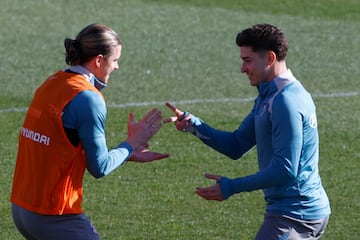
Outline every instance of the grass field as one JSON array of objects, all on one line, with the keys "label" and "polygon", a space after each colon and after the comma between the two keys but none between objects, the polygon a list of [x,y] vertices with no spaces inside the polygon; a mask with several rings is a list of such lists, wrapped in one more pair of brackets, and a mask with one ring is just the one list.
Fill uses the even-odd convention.
[{"label": "grass field", "polygon": [[[109,148],[116,145],[125,138],[128,112],[133,111],[138,118],[154,106],[162,109],[165,117],[171,114],[163,105],[166,100],[175,103],[182,109],[194,113],[213,126],[227,130],[234,130],[253,105],[248,99],[256,97],[256,90],[249,86],[246,76],[240,73],[239,49],[234,44],[236,32],[255,23],[268,22],[282,27],[288,35],[290,46],[288,65],[294,74],[313,95],[317,105],[321,147],[320,173],[331,202],[332,213],[325,239],[358,239],[360,215],[359,148],[360,134],[360,89],[359,85],[360,67],[359,53],[360,49],[360,2],[356,0],[289,1],[277,0],[213,1],[197,0],[175,1],[105,0],[101,1],[37,0],[2,0],[0,11],[0,42],[2,59],[0,66],[0,145],[1,149],[0,208],[0,239],[21,239],[12,221],[9,198],[17,149],[17,137],[25,112],[33,93],[49,74],[65,67],[63,41],[65,37],[74,37],[77,32],[86,25],[93,22],[105,23],[119,32],[124,46],[119,70],[113,74],[108,87],[103,92],[108,103],[107,138]],[[145,164],[128,163],[104,178],[95,180],[87,173],[84,180],[84,208],[104,239],[252,239],[262,221],[264,210],[264,201],[261,191],[239,194],[222,203],[205,201],[194,195],[194,187],[213,184],[202,177],[205,172],[220,174],[230,177],[243,176],[257,171],[255,151],[251,152],[241,160],[233,161],[207,147],[191,136],[177,132],[172,125],[165,125],[150,143],[153,150],[171,153],[171,159]]]}]

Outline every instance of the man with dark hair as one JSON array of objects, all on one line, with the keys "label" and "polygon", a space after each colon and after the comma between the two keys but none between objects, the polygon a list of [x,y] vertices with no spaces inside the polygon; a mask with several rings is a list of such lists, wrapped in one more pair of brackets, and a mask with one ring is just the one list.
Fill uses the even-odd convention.
[{"label": "man with dark hair", "polygon": [[319,155],[319,143],[315,105],[310,95],[287,67],[285,59],[287,55],[288,41],[283,31],[276,27],[269,24],[257,24],[240,32],[236,38],[236,43],[240,49],[240,56],[242,60],[241,72],[247,74],[251,85],[257,87],[259,93],[256,99],[252,110],[235,131],[229,132],[216,129],[208,125],[204,121],[188,112],[184,112],[169,103],[165,103],[176,115],[163,120],[165,123],[174,122],[177,129],[183,132],[190,132],[210,147],[233,159],[238,159],[255,146],[257,148],[259,171],[251,175],[232,179],[222,176],[210,174],[205,174],[205,178],[217,180],[215,185],[203,188],[196,188],[196,193],[204,199],[222,201],[237,193],[254,191],[262,189],[267,203],[264,221],[256,236],[256,240],[289,239],[320,239],[323,235],[328,223],[330,212],[330,204],[326,193],[322,185],[318,167]]}]

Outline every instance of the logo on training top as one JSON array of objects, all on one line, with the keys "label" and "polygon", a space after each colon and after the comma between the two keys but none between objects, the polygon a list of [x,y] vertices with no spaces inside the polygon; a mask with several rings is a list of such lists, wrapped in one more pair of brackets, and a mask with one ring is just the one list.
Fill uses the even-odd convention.
[{"label": "logo on training top", "polygon": [[315,128],[317,127],[317,118],[315,113],[314,113],[310,115],[310,117],[309,121],[310,127]]},{"label": "logo on training top", "polygon": [[50,142],[50,137],[47,136],[31,130],[24,127],[22,127],[21,130],[21,134],[22,136],[31,140],[35,142],[37,142],[43,144],[47,146],[49,146]]}]

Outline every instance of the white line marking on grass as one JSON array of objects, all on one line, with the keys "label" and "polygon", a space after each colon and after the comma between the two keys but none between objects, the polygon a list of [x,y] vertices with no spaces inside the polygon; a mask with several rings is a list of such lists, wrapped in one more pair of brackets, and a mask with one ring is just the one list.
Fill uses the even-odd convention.
[{"label": "white line marking on grass", "polygon": [[324,93],[312,94],[313,98],[328,98],[343,97],[347,97],[356,96],[360,95],[360,92],[356,91],[352,91],[354,92],[343,92],[335,93],[337,92],[333,93]]},{"label": "white line marking on grass", "polygon": [[[247,98],[230,98],[208,99],[194,99],[174,101],[168,101],[175,105],[181,105],[201,103],[212,103],[235,102],[249,102],[254,101],[255,98]],[[138,107],[155,106],[159,105],[163,105],[166,101],[152,101],[148,102],[133,102],[118,104],[112,103],[108,104],[108,108],[119,108]],[[328,98],[347,97],[360,96],[360,91],[353,91],[351,92],[344,92],[326,93],[322,93],[312,94],[313,99],[322,98]],[[4,113],[9,112],[24,112],[28,109],[25,106],[20,108],[0,109],[0,112]]]},{"label": "white line marking on grass", "polygon": [[27,111],[27,107],[22,107],[24,108],[14,108],[4,109],[0,109],[0,112],[6,112],[4,113],[9,112],[23,112]]},{"label": "white line marking on grass", "polygon": [[[184,105],[188,104],[205,103],[211,103],[232,102],[247,102],[252,101],[255,99],[253,98],[223,98],[219,99],[193,99],[187,100],[171,101],[167,101],[175,105],[183,104]],[[164,105],[165,101],[153,101],[151,102],[138,102],[119,104],[108,104],[109,109],[110,108],[119,108],[136,107],[151,106],[160,105]]]}]

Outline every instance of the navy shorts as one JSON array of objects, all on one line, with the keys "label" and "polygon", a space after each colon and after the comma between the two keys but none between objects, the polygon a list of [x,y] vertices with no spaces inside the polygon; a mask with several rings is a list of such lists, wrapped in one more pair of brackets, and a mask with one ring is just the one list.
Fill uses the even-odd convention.
[{"label": "navy shorts", "polygon": [[57,240],[77,240],[81,239],[92,240],[99,240],[100,238],[94,226],[85,214],[57,215],[42,215],[29,211],[14,204],[12,204],[12,213],[15,224],[20,233],[28,240],[50,240],[48,239]]},{"label": "navy shorts", "polygon": [[330,217],[327,217],[322,219],[314,220],[303,220],[290,217],[285,215],[281,215],[266,213],[263,224],[257,233],[256,240],[301,240],[299,239],[308,240],[315,240],[320,239],[323,235],[326,229]]}]

